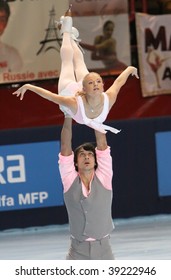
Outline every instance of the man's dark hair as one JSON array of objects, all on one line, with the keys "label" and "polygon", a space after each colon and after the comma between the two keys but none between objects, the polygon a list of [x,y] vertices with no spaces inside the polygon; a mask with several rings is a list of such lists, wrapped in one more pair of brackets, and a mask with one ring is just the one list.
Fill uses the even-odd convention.
[{"label": "man's dark hair", "polygon": [[86,151],[91,151],[93,153],[95,161],[95,165],[94,167],[96,171],[98,165],[97,160],[96,154],[95,147],[92,143],[85,143],[77,147],[74,151],[74,163],[76,171],[78,171],[77,162],[78,155],[79,151],[83,148]]},{"label": "man's dark hair", "polygon": [[5,12],[7,16],[8,19],[10,15],[10,8],[8,3],[6,2],[8,1],[0,0],[0,10],[3,11],[1,10],[5,11]]}]

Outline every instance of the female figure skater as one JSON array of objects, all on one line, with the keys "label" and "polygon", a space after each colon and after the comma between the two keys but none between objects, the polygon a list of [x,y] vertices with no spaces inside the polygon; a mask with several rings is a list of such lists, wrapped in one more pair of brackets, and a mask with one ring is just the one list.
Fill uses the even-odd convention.
[{"label": "female figure skater", "polygon": [[120,131],[116,129],[103,124],[110,110],[115,102],[120,89],[125,83],[130,75],[135,75],[138,79],[137,69],[131,66],[127,67],[117,78],[107,91],[105,93],[102,77],[97,73],[93,72],[89,72],[85,64],[83,54],[78,45],[77,40],[79,33],[72,25],[72,19],[70,9],[61,19],[61,33],[63,37],[62,44],[60,51],[61,61],[61,70],[58,85],[58,95],[42,88],[29,84],[25,84],[13,93],[22,100],[25,92],[28,90],[32,91],[44,98],[49,100],[59,105],[61,110],[72,118],[77,122],[88,126],[103,133],[106,133],[108,129],[114,133],[118,133]]}]

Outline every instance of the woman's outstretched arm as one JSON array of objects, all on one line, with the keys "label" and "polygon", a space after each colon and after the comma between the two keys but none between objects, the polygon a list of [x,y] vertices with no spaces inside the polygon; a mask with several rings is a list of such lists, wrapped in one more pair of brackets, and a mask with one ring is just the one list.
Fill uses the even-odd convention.
[{"label": "woman's outstretched arm", "polygon": [[18,97],[20,97],[20,100],[23,100],[25,92],[28,90],[33,92],[46,99],[59,105],[65,106],[67,107],[75,114],[77,110],[77,103],[75,97],[63,96],[61,96],[57,94],[43,88],[30,84],[25,84],[16,91],[12,93]]},{"label": "woman's outstretched arm", "polygon": [[138,80],[139,76],[138,78],[137,68],[136,68],[132,66],[128,66],[116,79],[110,87],[111,88],[107,89],[106,94],[108,95],[110,104],[110,109],[115,102],[118,94],[121,88],[126,82],[128,78],[130,75],[135,76]]}]

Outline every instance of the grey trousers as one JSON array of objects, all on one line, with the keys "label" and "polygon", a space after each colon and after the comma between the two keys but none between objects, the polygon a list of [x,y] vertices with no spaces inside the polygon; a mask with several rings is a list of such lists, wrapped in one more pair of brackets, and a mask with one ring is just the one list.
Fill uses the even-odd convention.
[{"label": "grey trousers", "polygon": [[71,238],[71,242],[69,251],[66,257],[66,260],[114,260],[114,255],[113,255],[110,243],[110,236],[107,236],[107,237],[100,239],[102,240],[88,241],[79,241],[73,238]]}]

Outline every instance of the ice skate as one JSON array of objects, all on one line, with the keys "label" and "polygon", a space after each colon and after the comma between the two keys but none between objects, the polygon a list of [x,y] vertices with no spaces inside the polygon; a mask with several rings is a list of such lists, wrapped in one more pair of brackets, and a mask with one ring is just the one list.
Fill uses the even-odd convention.
[{"label": "ice skate", "polygon": [[69,16],[72,17],[72,13],[71,8],[72,10],[72,4],[70,4],[68,9],[65,14],[65,16]]},{"label": "ice skate", "polygon": [[72,27],[72,18],[68,16],[64,17],[66,16],[61,16],[61,17],[59,21],[55,21],[55,25],[56,23],[58,30],[59,28],[61,39],[64,32],[67,32],[71,34],[71,38],[76,41],[79,42],[82,40],[80,39],[79,38],[79,31],[74,27]]}]

